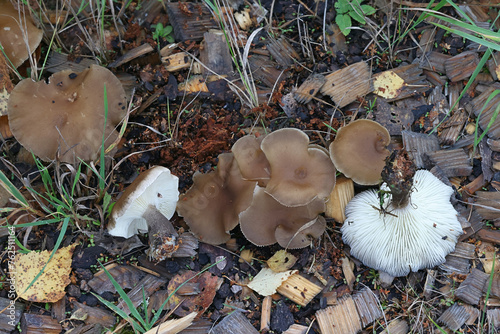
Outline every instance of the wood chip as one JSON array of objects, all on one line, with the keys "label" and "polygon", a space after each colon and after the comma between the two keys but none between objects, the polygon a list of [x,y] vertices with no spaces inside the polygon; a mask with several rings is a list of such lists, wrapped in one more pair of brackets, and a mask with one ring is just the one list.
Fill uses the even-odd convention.
[{"label": "wood chip", "polygon": [[442,124],[441,128],[442,130],[438,137],[441,144],[448,146],[454,144],[462,132],[462,130],[468,118],[466,113],[464,109],[458,109],[453,115]]},{"label": "wood chip", "polygon": [[[495,90],[500,89],[500,83],[495,83],[489,87],[483,92],[469,103],[465,105],[466,111],[474,113],[476,117],[479,117],[479,125],[483,131],[487,128],[492,118],[495,114],[495,111],[498,105],[500,105],[500,94],[498,94],[493,98],[486,104],[486,101]],[[500,139],[500,122],[497,121],[492,124],[487,133],[489,138],[496,139]]]},{"label": "wood chip", "polygon": [[434,164],[440,167],[448,178],[456,176],[469,176],[472,172],[472,168],[469,157],[463,149],[449,149],[447,150],[440,150],[432,152],[428,152],[424,155],[429,159],[429,164],[426,166],[430,169]]},{"label": "wood chip", "polygon": [[197,314],[195,311],[183,317],[178,319],[167,320],[159,325],[154,327],[144,334],[176,334],[180,332],[189,327],[192,323]]},{"label": "wood chip", "polygon": [[432,296],[434,292],[435,288],[435,283],[437,272],[438,271],[434,270],[428,269],[427,272],[426,278],[423,290],[423,294],[426,299],[430,299]]},{"label": "wood chip", "polygon": [[382,310],[378,300],[374,293],[368,288],[364,288],[356,293],[352,297],[356,306],[357,311],[362,323],[362,326],[365,327],[383,316]]},{"label": "wood chip", "polygon": [[[492,296],[499,297],[500,299],[500,273],[495,273],[493,277],[492,284],[490,292]],[[488,284],[484,286],[487,288],[488,286]],[[497,269],[496,267],[495,269]]]},{"label": "wood chip", "polygon": [[327,217],[335,219],[338,222],[344,222],[346,218],[345,215],[345,209],[350,200],[354,197],[354,184],[352,179],[342,176],[337,178],[335,186],[330,195],[329,199],[326,204],[325,215]]},{"label": "wood chip", "polygon": [[391,321],[387,327],[387,328],[383,330],[380,334],[407,334],[408,332],[408,323],[404,320],[400,319],[396,319],[392,321]]},{"label": "wood chip", "polygon": [[494,328],[496,329],[500,328],[500,309],[496,308],[494,309],[488,309],[487,312],[487,317],[490,328]]},{"label": "wood chip", "polygon": [[475,235],[483,241],[491,242],[492,243],[500,243],[500,231],[496,230],[492,230],[488,228],[484,228],[482,229],[476,233],[477,234]]},{"label": "wood chip", "polygon": [[286,297],[290,299],[294,302],[302,306],[306,306],[313,298],[321,292],[323,288],[313,283],[306,278],[298,274],[294,274],[284,282],[281,286],[277,288],[277,292]]},{"label": "wood chip", "polygon": [[168,72],[175,72],[184,69],[189,68],[191,65],[191,59],[190,55],[186,52],[177,52],[179,53],[172,54],[166,57],[162,57],[162,62]]},{"label": "wood chip", "polygon": [[255,329],[247,318],[239,311],[235,311],[226,317],[209,332],[215,334],[225,334],[229,333],[234,334],[258,334],[259,332]]},{"label": "wood chip", "polygon": [[[167,280],[153,276],[148,274],[135,285],[127,294],[127,295],[132,302],[135,307],[137,307],[142,304],[143,300],[143,291],[147,300],[160,286],[166,284]],[[121,299],[119,303],[118,302],[118,307],[126,313],[130,315],[130,311],[126,303]]]},{"label": "wood chip", "polygon": [[488,60],[487,63],[488,69],[492,76],[495,81],[498,81],[500,77],[500,51],[499,53],[498,51],[493,54],[492,59]]},{"label": "wood chip", "polygon": [[444,324],[449,328],[454,331],[458,330],[469,318],[471,316],[464,306],[455,303],[444,312],[437,320],[440,323]]},{"label": "wood chip", "polygon": [[170,23],[172,25],[176,41],[184,41],[189,40],[198,41],[202,40],[205,33],[212,29],[219,29],[218,23],[214,20],[210,11],[204,3],[182,2],[167,2],[165,4]]},{"label": "wood chip", "polygon": [[475,194],[476,195],[475,200],[475,209],[478,214],[484,219],[489,220],[495,220],[500,218],[500,192],[477,191]]},{"label": "wood chip", "polygon": [[404,130],[406,131],[402,131],[402,136],[404,147],[414,161],[417,168],[425,168],[424,159],[425,153],[439,150],[439,143],[437,137],[433,135],[430,135],[408,131]]},{"label": "wood chip", "polygon": [[297,324],[293,324],[285,331],[281,334],[306,334],[309,328],[309,327]]},{"label": "wood chip", "polygon": [[21,318],[23,312],[25,307],[25,304],[18,302],[13,302],[11,299],[7,298],[0,297],[0,310],[6,310],[0,314],[0,334],[7,334],[12,332],[16,327]]},{"label": "wood chip", "polygon": [[377,106],[374,112],[375,117],[376,121],[382,125],[388,130],[391,135],[395,135],[399,136],[403,130],[411,130],[411,126],[414,121],[414,116],[411,110],[405,108],[401,108],[391,104],[387,103],[385,99],[379,97],[376,102]]},{"label": "wood chip", "polygon": [[266,296],[262,302],[261,313],[261,320],[260,331],[268,330],[269,328],[271,316],[272,301],[272,297],[270,296]]},{"label": "wood chip", "polygon": [[455,82],[462,80],[468,79],[472,74],[477,67],[479,60],[477,53],[470,51],[466,51],[468,52],[463,52],[449,59],[444,62],[446,74],[450,80],[450,81]]},{"label": "wood chip", "polygon": [[[112,264],[105,267],[108,271],[111,276],[118,282],[123,289],[132,289],[145,275],[142,271],[131,266],[125,266],[116,264]],[[94,276],[87,284],[99,295],[103,293],[108,291],[113,293],[117,292],[113,285],[106,273],[102,270],[97,273]],[[78,257],[78,254],[74,255]]]},{"label": "wood chip", "polygon": [[271,60],[268,56],[258,55],[253,55],[248,58],[250,67],[252,72],[253,78],[260,81],[265,85],[270,88],[277,86],[280,82],[288,77],[289,73],[277,69],[277,63]]},{"label": "wood chip", "polygon": [[329,95],[332,99],[339,107],[343,107],[354,101],[359,97],[363,97],[373,91],[373,84],[371,81],[371,73],[367,63],[363,62],[359,62],[336,71],[326,76],[326,82],[321,89],[321,94]]},{"label": "wood chip", "polygon": [[202,66],[202,74],[213,74],[213,73],[222,75],[231,73],[233,70],[233,64],[227,41],[223,32],[219,30],[212,30],[204,34],[204,39],[200,47],[200,60],[204,66]]},{"label": "wood chip", "polygon": [[312,99],[319,91],[326,81],[326,78],[321,74],[311,74],[293,94],[294,97],[297,102],[305,104],[310,102]]},{"label": "wood chip", "polygon": [[351,262],[348,257],[344,257],[341,259],[342,263],[342,268],[344,275],[345,280],[351,291],[353,291],[353,286],[356,279],[355,274],[354,276],[353,270],[351,266]]},{"label": "wood chip", "polygon": [[22,333],[37,334],[58,334],[62,331],[62,327],[57,320],[49,316],[44,315],[32,314],[24,313],[21,319],[21,327]]},{"label": "wood chip", "polygon": [[451,55],[448,55],[441,52],[432,51],[426,53],[421,59],[419,66],[422,69],[430,70],[431,71],[441,73],[445,73],[445,67],[444,63],[452,57]]},{"label": "wood chip", "polygon": [[487,274],[475,268],[473,268],[470,273],[467,277],[460,285],[456,291],[455,296],[460,299],[470,304],[474,305],[478,305],[481,298],[483,294],[483,289],[489,277]]},{"label": "wood chip", "polygon": [[95,307],[91,307],[73,300],[72,304],[73,306],[72,314],[70,319],[83,321],[86,325],[93,324],[100,324],[106,328],[110,328],[114,326],[116,322],[115,314],[110,311],[106,309]]},{"label": "wood chip", "polygon": [[351,296],[340,298],[338,305],[325,308],[316,312],[316,317],[322,334],[355,334],[362,330],[361,320],[359,317],[355,304]]},{"label": "wood chip", "polygon": [[154,49],[150,44],[146,43],[128,51],[110,64],[109,67],[114,68],[115,68],[124,64],[131,61],[132,60],[154,51]]},{"label": "wood chip", "polygon": [[271,55],[276,61],[279,64],[284,68],[287,68],[293,65],[295,62],[300,60],[300,57],[296,50],[292,46],[283,36],[278,39],[276,39],[271,36],[266,44]]}]

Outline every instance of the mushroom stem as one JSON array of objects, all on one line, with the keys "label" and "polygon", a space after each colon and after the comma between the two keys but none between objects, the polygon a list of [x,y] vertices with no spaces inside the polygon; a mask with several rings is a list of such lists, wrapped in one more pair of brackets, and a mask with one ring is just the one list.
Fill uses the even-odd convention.
[{"label": "mushroom stem", "polygon": [[[382,172],[382,179],[387,185],[392,196],[391,205],[395,208],[401,208],[407,206],[409,202],[409,197],[413,184],[413,180],[416,170],[415,164],[409,156],[407,151],[403,149],[394,151],[386,160],[386,164]],[[384,195],[379,193],[379,197]],[[381,197],[381,202],[383,202],[383,197]]]},{"label": "mushroom stem", "polygon": [[169,219],[164,216],[154,205],[149,205],[142,217],[146,220],[149,227],[148,232],[149,249],[147,253],[151,260],[158,262],[170,257],[176,252],[179,247],[178,242],[178,234]]},{"label": "mushroom stem", "polygon": [[146,220],[149,227],[148,233],[152,235],[160,233],[164,235],[168,234],[176,236],[178,235],[172,224],[169,219],[162,214],[154,205],[149,205],[142,217]]}]

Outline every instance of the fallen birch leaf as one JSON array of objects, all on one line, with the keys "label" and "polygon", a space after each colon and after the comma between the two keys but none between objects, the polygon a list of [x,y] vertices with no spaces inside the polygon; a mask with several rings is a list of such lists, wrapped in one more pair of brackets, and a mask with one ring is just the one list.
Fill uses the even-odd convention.
[{"label": "fallen birch leaf", "polygon": [[373,80],[374,92],[376,94],[387,99],[396,98],[400,93],[406,82],[399,76],[395,73],[391,71],[385,71],[376,76]]},{"label": "fallen birch leaf", "polygon": [[268,268],[263,268],[247,286],[258,293],[263,296],[268,296],[276,293],[277,288],[292,275],[297,272],[297,270],[293,270],[277,273],[272,270]]},{"label": "fallen birch leaf", "polygon": [[[38,252],[31,252],[27,254],[17,254],[15,258],[15,272],[19,274],[15,277],[16,287],[16,291],[19,297],[28,301],[39,302],[56,302],[66,295],[65,288],[70,282],[69,275],[71,271],[72,257],[76,244],[74,244],[56,251],[50,262],[48,262],[52,252],[46,251]],[[45,269],[32,286],[27,291],[26,289],[46,264]]]},{"label": "fallen birch leaf", "polygon": [[296,262],[297,258],[293,255],[289,253],[285,250],[279,250],[270,258],[267,261],[269,268],[275,272],[283,272],[290,269]]}]

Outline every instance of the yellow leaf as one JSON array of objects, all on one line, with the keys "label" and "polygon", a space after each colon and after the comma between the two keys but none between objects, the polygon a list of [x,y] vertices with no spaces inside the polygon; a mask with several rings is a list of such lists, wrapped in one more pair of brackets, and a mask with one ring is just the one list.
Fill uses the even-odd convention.
[{"label": "yellow leaf", "polygon": [[277,252],[267,261],[269,268],[275,272],[281,272],[285,271],[289,269],[296,263],[297,259],[295,256],[289,253],[285,250],[281,250]]},{"label": "yellow leaf", "polygon": [[405,84],[404,80],[395,73],[391,71],[385,71],[374,77],[373,86],[374,84],[374,93],[387,99],[396,98],[400,93]]},{"label": "yellow leaf", "polygon": [[39,302],[55,302],[61,299],[65,294],[65,288],[70,282],[70,277],[72,257],[76,244],[57,250],[53,257],[45,268],[43,273],[38,278],[34,284],[26,291],[25,290],[31,283],[48,261],[52,252],[46,251],[38,252],[31,252],[27,254],[17,254],[15,258],[15,277],[10,277],[14,279],[18,296],[28,301]]},{"label": "yellow leaf", "polygon": [[277,273],[268,268],[263,268],[247,286],[249,288],[257,292],[263,296],[267,296],[276,293],[277,288],[292,275],[296,273],[298,270],[293,270]]}]

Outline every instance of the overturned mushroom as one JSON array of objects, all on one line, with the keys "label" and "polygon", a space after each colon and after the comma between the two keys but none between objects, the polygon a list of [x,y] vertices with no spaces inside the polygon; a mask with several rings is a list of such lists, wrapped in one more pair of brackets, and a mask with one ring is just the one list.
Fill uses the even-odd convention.
[{"label": "overturned mushroom", "polygon": [[346,176],[350,178],[355,182],[362,185],[371,185],[378,184],[381,179],[381,173],[385,164],[385,159],[390,153],[386,148],[390,142],[390,136],[388,130],[377,122],[365,119],[361,119],[353,122],[346,126],[340,128],[337,133],[335,139],[330,146],[330,156],[336,168]]},{"label": "overturned mushroom", "polygon": [[179,196],[178,187],[178,178],[170,173],[170,170],[164,167],[156,166],[142,173],[128,186],[114,206],[111,213],[110,221],[108,225],[108,231],[110,235],[129,238],[140,232],[144,233],[149,231],[149,241],[152,248],[149,252],[150,256],[156,259],[163,258],[177,250],[177,241],[178,235],[169,220],[174,214],[177,201]]},{"label": "overturned mushroom", "polygon": [[[416,171],[414,178],[412,171],[408,172],[407,165],[401,163],[400,155],[396,155],[396,162],[393,167],[384,177],[384,182],[379,191],[369,190],[356,195],[348,204],[346,210],[346,219],[341,229],[343,241],[351,247],[351,254],[359,259],[367,266],[387,273],[393,276],[405,276],[411,271],[417,271],[424,268],[430,268],[445,262],[445,256],[454,250],[458,238],[462,233],[462,229],[457,217],[457,213],[450,202],[450,197],[453,193],[453,189],[443,183],[431,173],[425,170]],[[404,175],[402,182],[394,182],[394,178],[400,178]],[[407,170],[396,167],[396,163],[402,166]]]},{"label": "overturned mushroom", "polygon": [[250,205],[256,182],[247,181],[242,178],[238,165],[232,153],[219,154],[219,160],[216,170],[210,173],[202,174],[197,172],[193,177],[193,185],[185,194],[181,195],[177,207],[177,213],[182,216],[194,234],[199,237],[201,241],[211,244],[219,244],[225,242],[230,238],[229,231],[233,229],[238,223],[238,214],[244,210]]},{"label": "overturned mushroom", "polygon": [[37,28],[31,20],[29,16],[28,9],[24,10],[16,10],[8,0],[0,0],[0,43],[6,56],[15,68],[19,67],[35,50],[41,42],[43,35],[43,31]]},{"label": "overturned mushroom", "polygon": [[240,214],[240,226],[243,233],[248,240],[258,246],[266,246],[271,245],[277,242],[283,247],[288,248],[303,248],[310,244],[312,238],[317,237],[323,233],[325,228],[324,220],[318,219],[318,215],[325,210],[325,205],[324,201],[320,199],[316,199],[304,206],[290,207],[283,206],[272,197],[266,193],[265,189],[258,186],[255,190],[252,202],[249,208],[244,211]]},{"label": "overturned mushroom", "polygon": [[265,191],[281,204],[287,206],[293,207],[306,205],[316,199],[325,200],[329,195],[335,184],[335,168],[327,154],[321,149],[313,147],[309,148],[309,138],[303,131],[292,128],[284,128],[276,131],[268,135],[262,140],[261,148],[270,164],[271,170],[271,177],[267,184]]},{"label": "overturned mushroom", "polygon": [[[118,138],[118,133],[114,128],[119,124],[126,114],[126,99],[124,90],[119,80],[114,76],[112,72],[101,66],[93,65],[80,73],[74,73],[70,70],[61,71],[51,76],[48,83],[42,82],[35,82],[30,79],[25,79],[18,84],[11,93],[8,104],[9,124],[13,134],[22,145],[42,159],[47,161],[52,160],[58,156],[62,162],[76,163],[81,159],[85,161],[95,160],[98,156],[104,137],[104,144],[106,148]],[[107,95],[107,119],[105,119],[105,112],[104,99],[105,87]]]}]

